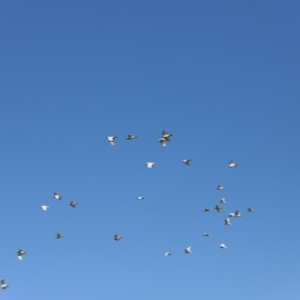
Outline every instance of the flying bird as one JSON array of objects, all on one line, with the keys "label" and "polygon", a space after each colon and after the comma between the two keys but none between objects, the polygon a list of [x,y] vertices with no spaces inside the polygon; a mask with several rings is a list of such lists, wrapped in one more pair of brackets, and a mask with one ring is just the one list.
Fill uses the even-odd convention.
[{"label": "flying bird", "polygon": [[232,160],[230,160],[228,166],[230,168],[238,167],[237,166],[237,164]]},{"label": "flying bird", "polygon": [[219,185],[215,188],[218,190],[222,190],[226,188],[222,185]]},{"label": "flying bird", "polygon": [[203,233],[202,236],[206,237],[210,236],[210,233]]},{"label": "flying bird", "polygon": [[55,198],[57,200],[61,200],[62,198],[62,196],[56,192],[53,193],[53,198]]},{"label": "flying bird", "polygon": [[4,280],[5,279],[1,279],[1,289],[5,289],[9,287],[10,286],[6,284]]},{"label": "flying bird", "polygon": [[221,206],[217,205],[213,208],[216,209],[217,212],[220,212],[222,208]]},{"label": "flying bird", "polygon": [[163,138],[161,138],[157,141],[160,142],[161,145],[165,147],[167,146],[166,140]]},{"label": "flying bird", "polygon": [[56,239],[60,239],[65,237],[61,234],[59,233],[57,233],[55,237]]},{"label": "flying bird", "polygon": [[139,196],[138,195],[137,200],[141,200],[145,199],[145,196]]},{"label": "flying bird", "polygon": [[167,252],[163,255],[167,256],[171,256],[171,253],[169,252]]},{"label": "flying bird", "polygon": [[17,252],[17,256],[19,260],[22,260],[24,258],[22,256],[27,253],[23,250],[21,249],[20,248]]},{"label": "flying bird", "polygon": [[191,246],[187,247],[184,251],[186,254],[190,254],[191,252],[191,247],[189,247]]},{"label": "flying bird", "polygon": [[228,248],[227,247],[225,244],[221,244],[220,243],[219,248],[224,249]]},{"label": "flying bird", "polygon": [[132,134],[128,134],[126,140],[132,140],[136,138],[138,137]]},{"label": "flying bird", "polygon": [[114,140],[118,137],[114,136],[107,136],[107,139],[109,143],[111,146],[115,146],[115,141]]},{"label": "flying bird", "polygon": [[221,198],[219,201],[219,203],[226,203],[226,202],[225,198]]},{"label": "flying bird", "polygon": [[248,212],[254,212],[253,208],[249,207],[247,209]]},{"label": "flying bird", "polygon": [[153,162],[147,162],[145,163],[148,168],[153,168],[155,165],[155,163]]},{"label": "flying bird", "polygon": [[190,166],[190,163],[191,159],[185,159],[181,162],[183,163],[189,166]]},{"label": "flying bird", "polygon": [[202,211],[205,212],[209,212],[211,209],[210,208],[206,208]]},{"label": "flying bird", "polygon": [[72,201],[68,204],[73,208],[76,208],[76,206],[78,203],[74,201]]},{"label": "flying bird", "polygon": [[115,234],[113,239],[117,241],[120,241],[122,238],[123,237],[117,234]]},{"label": "flying bird", "polygon": [[241,213],[237,210],[234,212],[234,216],[237,217],[241,217]]},{"label": "flying bird", "polygon": [[162,138],[164,138],[168,143],[170,141],[170,137],[173,135],[169,133],[165,130],[163,130],[162,133]]},{"label": "flying bird", "polygon": [[227,217],[224,221],[224,225],[231,225],[229,217],[228,219]]},{"label": "flying bird", "polygon": [[39,207],[44,211],[46,211],[51,207],[45,206],[47,205],[43,205]]}]

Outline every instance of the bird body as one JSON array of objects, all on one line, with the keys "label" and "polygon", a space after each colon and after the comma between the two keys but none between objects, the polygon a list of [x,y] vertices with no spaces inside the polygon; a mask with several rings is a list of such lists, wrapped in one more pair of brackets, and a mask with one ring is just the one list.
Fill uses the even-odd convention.
[{"label": "bird body", "polygon": [[56,192],[53,193],[53,198],[55,198],[57,200],[61,200],[62,198],[62,196]]},{"label": "bird body", "polygon": [[224,225],[231,225],[229,217],[228,219],[227,217],[224,221]]},{"label": "bird body", "polygon": [[107,136],[107,139],[109,143],[111,146],[115,146],[115,141],[114,140],[118,137],[116,136]]},{"label": "bird body", "polygon": [[220,212],[222,208],[221,206],[217,205],[216,205],[214,209],[216,209],[217,212]]}]

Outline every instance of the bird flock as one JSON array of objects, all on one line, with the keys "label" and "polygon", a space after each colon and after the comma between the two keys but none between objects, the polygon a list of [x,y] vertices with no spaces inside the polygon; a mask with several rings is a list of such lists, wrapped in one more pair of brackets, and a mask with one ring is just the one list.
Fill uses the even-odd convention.
[{"label": "bird flock", "polygon": [[[162,145],[160,146],[166,147],[171,140],[172,134],[167,132],[166,130],[163,130],[161,136],[158,141]],[[227,226],[231,224],[231,218],[238,218],[242,216],[240,211],[236,210],[235,212],[232,212],[227,215],[227,218],[224,219],[223,224]],[[216,212],[220,212],[224,208],[219,204],[226,204],[225,198],[221,198],[214,208]],[[23,260],[23,256],[27,253],[23,249],[19,249],[16,253],[17,253],[17,258],[21,261]],[[118,136],[107,136],[107,141],[111,146],[115,146],[115,140]],[[62,200],[62,195],[54,191],[52,198],[56,200]],[[1,289],[6,290],[9,286],[4,279],[1,279]],[[237,164],[231,159],[228,164],[228,168],[236,168]],[[155,166],[155,162],[146,162],[145,164],[147,168],[151,169]],[[125,140],[132,140],[137,138],[137,136],[132,134],[128,134]],[[191,159],[183,159],[182,163],[188,166],[192,165],[191,164]],[[115,234],[113,240],[118,242],[123,238],[121,235]],[[191,246],[189,246],[182,251],[186,254],[192,253]],[[68,203],[72,208],[76,208],[78,202],[72,201]],[[225,188],[222,184],[218,184],[216,189],[221,191],[225,189]],[[47,211],[50,207],[46,205],[41,205],[40,207],[43,211]],[[55,239],[60,239],[65,237],[60,233],[56,233]],[[226,244],[222,243],[218,245],[220,249],[227,249]],[[254,208],[248,207],[246,211],[250,213],[254,212]],[[144,200],[146,196],[138,196],[136,200]],[[206,213],[211,211],[211,209],[206,207],[202,211]],[[211,234],[206,232],[201,235],[204,237],[209,237]],[[170,256],[173,254],[170,252],[165,252],[164,256]]]}]

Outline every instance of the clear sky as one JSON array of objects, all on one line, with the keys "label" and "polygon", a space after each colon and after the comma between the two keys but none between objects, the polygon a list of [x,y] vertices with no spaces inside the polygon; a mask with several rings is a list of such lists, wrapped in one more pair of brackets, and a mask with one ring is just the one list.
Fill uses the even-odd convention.
[{"label": "clear sky", "polygon": [[[1,292],[0,299],[27,300],[79,299],[136,300],[170,299],[291,300],[300,299],[299,185],[300,171],[299,149],[300,107],[299,99],[300,1],[192,1],[161,0],[125,1],[41,1],[1,0],[0,5],[0,167],[1,197],[0,201],[1,247],[0,278],[4,278],[11,287]],[[172,140],[165,149],[157,142],[164,128],[173,134]],[[205,207],[213,208],[221,197],[227,198],[222,212],[202,213]],[[238,208],[243,217],[232,219],[232,226],[222,225],[226,215]],[[110,146],[105,138],[109,135],[117,135],[116,147]],[[21,248],[27,252],[22,262],[17,259],[16,251]],[[234,159],[239,167],[232,169],[226,167],[230,159]],[[52,198],[54,190],[63,195],[61,202]],[[155,169],[146,169],[146,161],[156,162]],[[130,132],[139,137],[132,141],[124,140]],[[190,168],[181,163],[186,158],[192,159]],[[72,200],[79,203],[75,210],[67,204]],[[113,240],[114,234],[123,235],[120,243]],[[59,240],[53,238],[60,231],[66,238]],[[217,184],[224,184],[225,191],[216,191]],[[192,246],[192,254],[184,254],[184,248]],[[51,206],[48,212],[40,210],[41,205]],[[218,249],[219,243],[225,243],[229,249]],[[211,237],[203,238],[202,232],[211,232]],[[247,206],[255,208],[253,213],[246,213]],[[135,199],[140,195],[147,196],[142,202]],[[163,256],[166,251],[173,252],[171,257]]]}]

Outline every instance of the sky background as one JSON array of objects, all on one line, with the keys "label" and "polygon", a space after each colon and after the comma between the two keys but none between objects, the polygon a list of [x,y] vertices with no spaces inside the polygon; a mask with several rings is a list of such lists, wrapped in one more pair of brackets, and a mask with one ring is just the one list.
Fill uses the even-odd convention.
[{"label": "sky background", "polygon": [[[1,299],[76,299],[138,300],[171,299],[291,300],[300,299],[299,218],[299,189],[300,167],[299,153],[300,77],[299,1],[169,1],[165,0],[121,1],[32,1],[2,0],[0,4],[0,182],[1,258],[0,275],[11,287],[1,292]],[[157,142],[164,128],[174,135],[165,149]],[[233,219],[231,227],[222,225],[226,215],[238,208],[243,217]],[[227,201],[221,212],[202,213],[205,207],[213,208],[223,196]],[[105,138],[109,135],[117,135],[116,146],[111,147]],[[27,252],[22,262],[17,259],[16,251],[21,248]],[[239,165],[234,170],[226,167],[231,158]],[[51,198],[55,190],[63,196],[62,202]],[[124,140],[130,132],[139,137],[132,141]],[[148,161],[156,162],[155,168],[147,169],[144,164]],[[181,163],[186,158],[192,159],[190,168]],[[67,204],[72,200],[79,203],[74,210]],[[191,255],[184,254],[184,247],[192,246]],[[118,243],[113,240],[114,233],[124,238]],[[66,238],[59,240],[53,238],[60,231]],[[224,184],[225,191],[216,191],[217,184]],[[40,210],[41,205],[51,206],[48,212]],[[218,249],[219,243],[225,243],[229,249]],[[202,232],[211,232],[211,237],[203,238]],[[147,197],[142,201],[135,200],[140,194]],[[245,212],[249,206],[254,208],[254,213]],[[163,256],[166,251],[173,252],[171,257]]]}]

